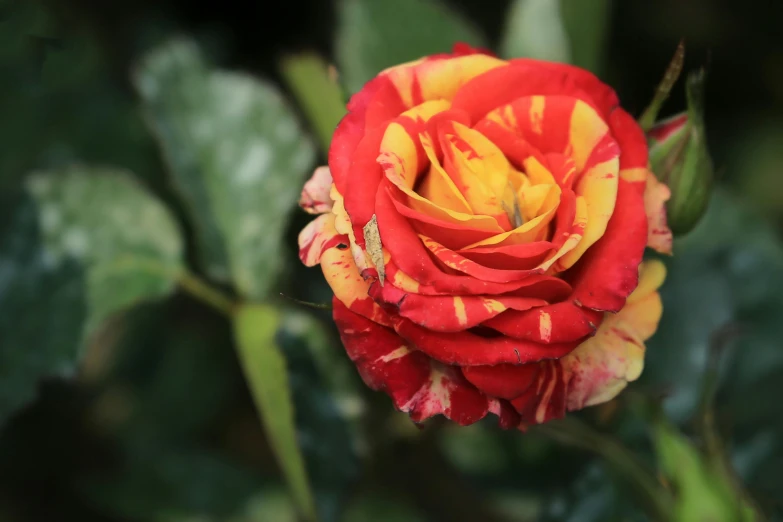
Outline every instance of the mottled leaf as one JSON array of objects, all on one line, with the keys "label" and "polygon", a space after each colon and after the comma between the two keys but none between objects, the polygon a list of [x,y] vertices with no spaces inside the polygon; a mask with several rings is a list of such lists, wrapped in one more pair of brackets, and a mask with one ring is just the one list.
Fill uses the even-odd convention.
[{"label": "mottled leaf", "polygon": [[175,40],[151,52],[135,71],[134,79],[147,119],[161,146],[174,180],[188,206],[196,227],[199,251],[204,267],[211,276],[233,282],[242,294],[254,298],[266,297],[283,262],[277,254],[287,217],[294,206],[306,173],[313,163],[314,150],[310,140],[304,137],[292,111],[273,85],[245,74],[212,70],[203,60],[195,44],[185,40]]},{"label": "mottled leaf", "polygon": [[172,291],[181,266],[182,244],[178,229],[166,209],[140,186],[127,172],[75,166],[61,171],[35,173],[28,179],[28,188],[3,235],[0,250],[0,336],[0,419],[32,397],[39,379],[51,375],[63,375],[72,371],[81,354],[84,343],[108,317],[141,301],[162,297]]},{"label": "mottled leaf", "polygon": [[506,58],[526,57],[568,63],[571,56],[568,37],[562,24],[560,2],[556,0],[515,0],[511,5],[506,15],[504,32],[500,47],[500,54]]}]

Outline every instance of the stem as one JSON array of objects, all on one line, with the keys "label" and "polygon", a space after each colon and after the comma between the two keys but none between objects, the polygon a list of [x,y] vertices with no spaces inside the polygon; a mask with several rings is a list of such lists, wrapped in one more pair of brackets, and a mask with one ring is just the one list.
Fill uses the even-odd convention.
[{"label": "stem", "polygon": [[210,285],[183,267],[175,267],[164,264],[155,259],[127,255],[117,257],[110,265],[103,270],[104,274],[116,271],[138,270],[174,281],[186,292],[198,300],[229,316],[233,314],[237,304],[231,297]]},{"label": "stem", "polygon": [[279,295],[284,298],[301,305],[316,309],[328,310],[332,310],[332,305],[329,303],[316,303],[300,300],[284,294],[280,293]]},{"label": "stem", "polygon": [[537,426],[533,429],[563,444],[590,451],[600,456],[625,479],[632,482],[641,499],[645,504],[654,520],[665,522],[670,520],[674,501],[669,491],[665,489],[652,473],[630,450],[614,439],[593,429],[588,425],[574,418],[567,418]]},{"label": "stem", "polygon": [[741,333],[740,327],[735,324],[728,324],[713,333],[710,340],[708,357],[701,389],[701,394],[696,429],[701,440],[707,460],[716,472],[722,475],[740,499],[753,510],[757,521],[765,520],[764,516],[736,473],[729,456],[715,426],[715,415],[713,406],[719,383],[721,358],[729,343]]},{"label": "stem", "polygon": [[663,104],[668,97],[671,90],[679,77],[683,67],[685,51],[684,41],[680,40],[673,57],[665,73],[663,78],[657,88],[652,101],[641,116],[638,121],[643,130],[647,131],[652,127]]},{"label": "stem", "polygon": [[224,293],[208,284],[187,270],[183,270],[177,274],[177,282],[182,289],[196,299],[210,306],[220,312],[229,316],[233,315],[237,305],[231,298]]}]

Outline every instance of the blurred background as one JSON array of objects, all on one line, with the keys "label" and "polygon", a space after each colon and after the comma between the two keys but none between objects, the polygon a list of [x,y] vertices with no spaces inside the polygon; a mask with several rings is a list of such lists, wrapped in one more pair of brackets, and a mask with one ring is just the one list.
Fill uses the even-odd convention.
[{"label": "blurred background", "polygon": [[[139,184],[156,198],[154,207],[119,215],[101,238],[110,243],[145,228],[223,294],[260,296],[280,315],[275,341],[287,359],[298,435],[322,521],[631,521],[648,519],[628,481],[610,464],[615,440],[639,457],[681,501],[695,507],[717,505],[702,468],[682,458],[679,472],[669,467],[650,435],[661,412],[696,448],[709,443],[701,431],[706,397],[715,398],[709,422],[740,482],[770,520],[783,520],[783,3],[762,0],[581,0],[585,18],[575,18],[601,37],[593,39],[597,52],[576,45],[567,52],[575,63],[585,62],[618,91],[624,106],[638,116],[648,103],[680,39],[686,39],[685,71],[706,67],[706,134],[715,165],[717,189],[704,219],[694,231],[677,241],[664,288],[664,317],[658,334],[648,343],[647,366],[640,381],[618,399],[578,415],[592,432],[571,445],[544,432],[500,432],[493,418],[464,429],[434,419],[417,428],[383,396],[365,389],[344,355],[327,313],[278,296],[325,304],[331,297],[319,271],[303,267],[296,258],[296,236],[310,217],[292,208],[308,170],[325,161],[314,132],[303,130],[287,180],[290,203],[275,219],[282,238],[278,244],[258,241],[264,258],[250,265],[259,272],[274,258],[272,281],[233,285],[199,253],[200,210],[193,208],[193,186],[182,194],[169,172],[190,168],[184,150],[199,140],[176,142],[177,131],[197,120],[162,121],[173,103],[145,80],[166,68],[149,52],[175,36],[197,41],[207,63],[261,79],[288,99],[278,120],[290,117],[297,136],[300,128],[308,129],[306,113],[292,91],[280,59],[301,52],[315,52],[336,67],[349,92],[362,75],[340,69],[351,53],[370,52],[397,23],[434,37],[411,45],[431,46],[426,52],[446,52],[452,34],[404,17],[412,0],[388,9],[394,16],[372,18],[367,12],[347,9],[357,1],[189,2],[184,0],[96,0],[0,1],[0,521],[136,522],[295,522],[297,515],[257,416],[232,340],[232,323],[186,290],[147,280],[149,294],[130,289],[127,279],[109,280],[107,292],[161,298],[127,299],[135,307],[105,306],[111,297],[95,295],[95,277],[106,277],[66,261],[55,270],[31,253],[46,238],[46,190],[29,173],[62,172],[74,163],[131,172],[137,183],[119,187],[130,194]],[[462,32],[495,50],[502,45],[513,1],[443,0]],[[686,109],[682,82],[675,89],[662,115]],[[80,192],[68,203],[74,214],[100,196]],[[228,98],[208,107],[215,118],[232,117]],[[62,241],[67,254],[80,251],[80,235]],[[227,240],[229,250],[254,241],[252,235]],[[85,218],[79,223],[97,230],[104,224]],[[194,90],[186,85],[177,94],[186,99]]]}]

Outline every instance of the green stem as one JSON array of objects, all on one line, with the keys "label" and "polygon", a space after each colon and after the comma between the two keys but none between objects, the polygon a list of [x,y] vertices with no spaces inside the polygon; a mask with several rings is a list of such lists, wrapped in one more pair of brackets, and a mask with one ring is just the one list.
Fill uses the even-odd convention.
[{"label": "green stem", "polygon": [[654,125],[661,107],[668,97],[670,92],[680,75],[684,64],[685,48],[684,41],[681,40],[676,48],[675,53],[665,73],[663,78],[657,88],[652,101],[641,116],[638,121],[643,130],[647,131]]},{"label": "green stem", "polygon": [[543,434],[563,444],[590,451],[602,457],[622,478],[630,481],[654,520],[665,522],[670,520],[674,501],[669,491],[657,480],[653,474],[630,450],[614,439],[593,429],[588,425],[572,417],[534,427],[535,432]]},{"label": "green stem", "polygon": [[182,289],[193,297],[222,313],[229,316],[233,315],[237,305],[234,300],[219,290],[208,284],[187,270],[183,270],[177,274],[177,282]]},{"label": "green stem", "polygon": [[123,270],[138,270],[174,281],[187,293],[198,300],[227,315],[232,315],[238,304],[229,296],[205,282],[186,268],[166,265],[157,260],[142,257],[126,256],[118,256],[112,262],[108,269]]},{"label": "green stem", "polygon": [[712,466],[716,473],[721,474],[738,496],[753,513],[756,521],[766,520],[762,513],[736,473],[724,444],[721,439],[715,424],[714,400],[717,393],[720,377],[720,362],[728,344],[741,333],[739,325],[731,323],[724,326],[713,333],[710,340],[708,358],[702,383],[700,401],[696,429],[700,437],[707,460]]}]

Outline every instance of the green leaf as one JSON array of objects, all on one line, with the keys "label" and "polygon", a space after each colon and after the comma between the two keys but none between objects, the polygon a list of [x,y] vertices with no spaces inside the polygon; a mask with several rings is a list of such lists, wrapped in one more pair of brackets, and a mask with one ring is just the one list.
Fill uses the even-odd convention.
[{"label": "green leaf", "polygon": [[436,0],[397,0],[393,2],[372,0],[341,0],[338,4],[338,23],[335,50],[341,80],[350,93],[358,92],[362,86],[385,68],[417,59],[429,54],[449,52],[455,43],[462,42],[475,46],[484,45],[484,39],[473,26]]},{"label": "green leaf", "polygon": [[605,50],[611,17],[611,0],[560,0],[561,10],[561,17],[570,45],[571,63],[600,75],[604,60]]},{"label": "green leaf", "polygon": [[289,211],[294,207],[305,173],[312,165],[314,158],[313,145],[303,135],[292,111],[274,86],[247,75],[213,70],[204,63],[195,44],[186,40],[174,40],[148,54],[135,71],[134,79],[147,119],[161,146],[175,182],[188,206],[196,228],[199,254],[208,273],[215,278],[232,281],[244,296],[260,299],[266,296],[282,264],[282,257],[273,253],[278,252]]},{"label": "green leaf", "polygon": [[506,23],[502,40],[500,46],[500,55],[506,58],[513,58],[524,57],[568,63],[571,57],[569,40],[562,23],[560,2],[553,0],[517,0],[512,3],[506,16]]},{"label": "green leaf", "polygon": [[302,454],[298,445],[294,420],[294,411],[285,360],[275,344],[275,335],[280,323],[280,313],[274,308],[263,305],[246,305],[239,309],[234,319],[234,329],[239,358],[268,438],[284,474],[300,512],[309,520],[315,520],[315,504],[310,488]]},{"label": "green leaf", "polygon": [[140,186],[128,172],[115,170],[74,166],[60,171],[34,173],[29,177],[27,186],[38,207],[41,230],[46,260],[55,265],[72,259],[85,267],[86,273],[88,315],[84,332],[87,337],[109,316],[140,301],[163,296],[171,292],[182,268],[183,243],[176,224],[166,209]]},{"label": "green leaf", "polygon": [[330,77],[329,67],[317,54],[303,54],[285,57],[282,61],[281,66],[282,74],[297,100],[301,105],[303,111],[313,126],[323,152],[328,152],[332,137],[336,127],[346,111],[343,93],[335,78]]},{"label": "green leaf", "polygon": [[289,309],[284,314],[276,337],[288,363],[291,389],[296,411],[296,424],[300,442],[316,497],[319,519],[325,522],[338,520],[344,502],[353,489],[359,477],[360,469],[359,457],[360,447],[366,447],[368,442],[362,435],[360,422],[366,413],[367,405],[360,393],[364,388],[353,366],[333,337],[312,315]]},{"label": "green leaf", "polygon": [[670,482],[676,498],[672,521],[677,522],[751,522],[757,519],[752,509],[741,499],[739,493],[732,490],[731,486],[720,473],[716,473],[702,457],[691,442],[666,421],[659,420],[654,427],[654,438],[660,468]]},{"label": "green leaf", "polygon": [[178,229],[166,209],[143,189],[126,171],[75,166],[59,171],[36,173],[29,177],[27,192],[15,208],[10,224],[0,238],[0,336],[0,420],[33,397],[38,381],[44,377],[71,373],[82,354],[82,347],[105,319],[141,301],[162,297],[172,291],[181,266],[182,244]]}]

